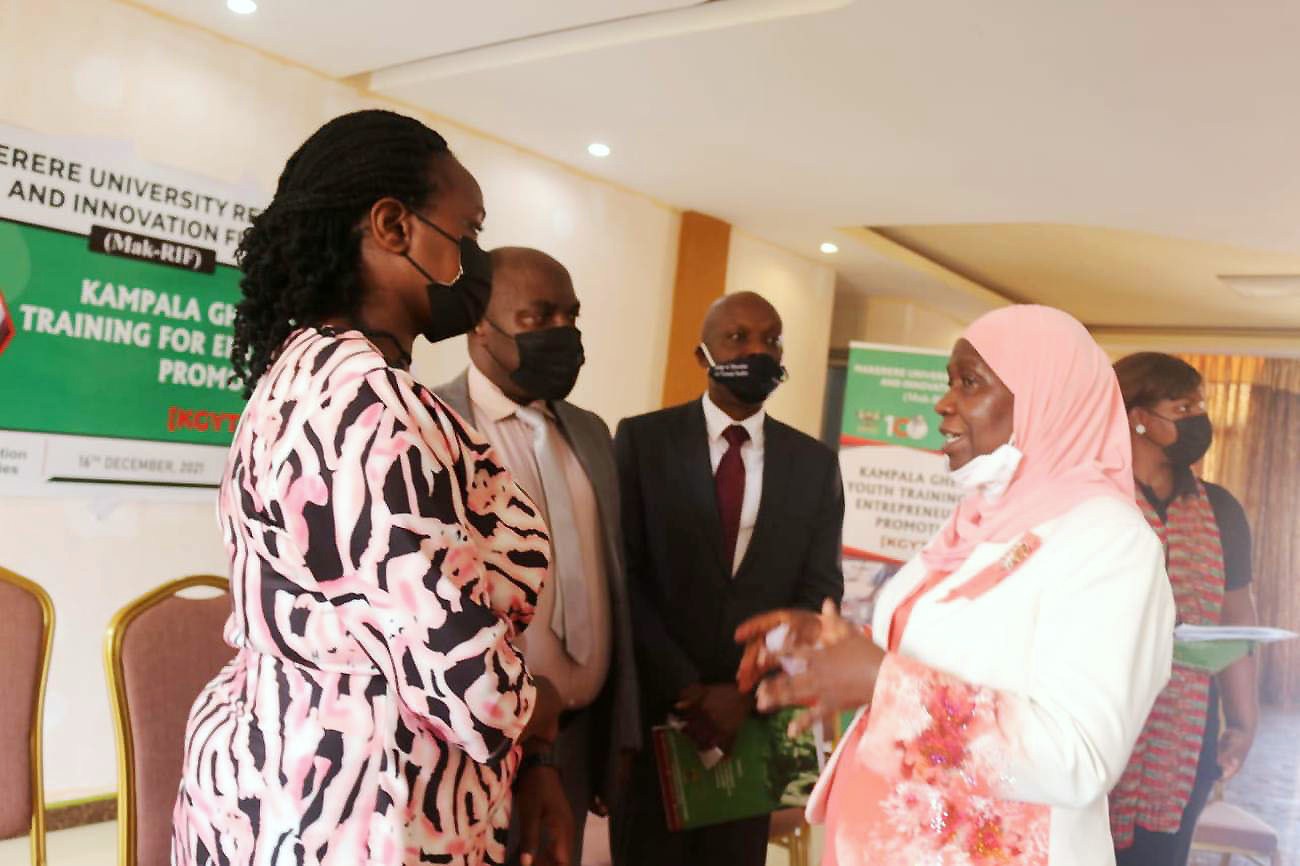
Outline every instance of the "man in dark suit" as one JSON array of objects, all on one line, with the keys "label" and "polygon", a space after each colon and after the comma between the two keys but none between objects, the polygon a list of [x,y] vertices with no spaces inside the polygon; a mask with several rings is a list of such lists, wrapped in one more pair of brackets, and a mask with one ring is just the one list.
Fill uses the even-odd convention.
[{"label": "man in dark suit", "polygon": [[[471,367],[434,392],[486,436],[512,474],[546,516],[554,552],[553,567],[532,622],[520,642],[528,667],[553,682],[566,709],[560,720],[560,733],[552,752],[525,756],[558,766],[575,821],[574,863],[580,863],[586,812],[617,810],[633,752],[641,745],[640,710],[624,564],[617,472],[609,430],[600,417],[566,401],[585,359],[576,321],[580,308],[568,270],[544,252],[505,247],[491,252],[492,292],[483,319],[468,336]],[[512,823],[512,862],[519,856],[519,816]]]},{"label": "man in dark suit", "polygon": [[[670,712],[685,721],[687,732],[701,749],[729,747],[742,723],[753,711],[752,699],[737,690],[735,678],[742,651],[732,638],[737,625],[756,613],[787,606],[818,610],[827,597],[839,603],[843,588],[840,560],[844,500],[836,455],[822,443],[766,415],[762,405],[782,379],[782,320],[768,301],[751,292],[721,298],[706,315],[696,357],[709,371],[709,387],[703,399],[622,421],[614,439],[622,488],[628,577],[646,723],[661,724]],[[625,840],[629,856],[619,865],[762,866],[766,856],[768,816],[675,833],[667,831],[653,751],[645,748],[635,762],[626,810],[617,817],[615,835]]]}]

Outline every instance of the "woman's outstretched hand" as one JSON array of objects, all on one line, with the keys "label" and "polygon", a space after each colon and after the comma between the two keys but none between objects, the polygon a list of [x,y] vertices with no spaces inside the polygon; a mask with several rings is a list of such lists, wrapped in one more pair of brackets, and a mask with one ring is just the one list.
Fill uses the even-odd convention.
[{"label": "woman's outstretched hand", "polygon": [[[831,720],[837,713],[870,703],[884,653],[864,632],[840,617],[832,602],[827,601],[820,615],[797,611],[780,611],[756,617],[741,625],[736,634],[737,640],[746,643],[746,652],[737,676],[742,690],[758,685],[757,705],[760,712],[768,712],[787,707],[806,707],[790,724],[790,736],[797,736],[817,722]],[[775,650],[767,646],[767,633],[782,625],[788,626],[781,647]],[[784,667],[783,672],[767,675]]]},{"label": "woman's outstretched hand", "polygon": [[[746,645],[737,675],[737,680],[740,690],[745,693],[751,692],[764,676],[781,667],[781,658],[789,658],[796,651],[829,645],[847,636],[855,627],[841,618],[833,602],[829,598],[823,603],[821,614],[799,609],[785,609],[768,612],[751,618],[740,625],[734,634],[735,642]],[[777,641],[774,647],[770,635],[776,635]]]}]

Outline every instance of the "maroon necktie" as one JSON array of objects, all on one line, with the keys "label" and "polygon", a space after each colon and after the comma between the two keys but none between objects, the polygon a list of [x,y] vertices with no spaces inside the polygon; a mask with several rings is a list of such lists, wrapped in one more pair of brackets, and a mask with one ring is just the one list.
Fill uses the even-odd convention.
[{"label": "maroon necktie", "polygon": [[746,429],[739,425],[731,425],[722,434],[729,447],[722,457],[715,474],[716,495],[722,528],[724,562],[727,575],[733,574],[735,553],[745,490],[745,468],[741,453],[742,446],[750,438]]}]

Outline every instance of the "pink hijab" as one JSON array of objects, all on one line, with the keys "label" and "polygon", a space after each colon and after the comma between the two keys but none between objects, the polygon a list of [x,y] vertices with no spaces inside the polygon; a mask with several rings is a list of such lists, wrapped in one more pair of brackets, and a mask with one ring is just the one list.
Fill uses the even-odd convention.
[{"label": "pink hijab", "polygon": [[950,519],[921,554],[930,571],[954,571],[980,542],[1009,542],[1035,526],[1059,516],[1089,497],[1112,496],[1133,504],[1134,490],[1130,436],[1120,388],[1108,358],[1081,324],[1063,311],[1044,306],[1020,305],[998,309],[979,318],[962,334],[1014,395],[1014,440],[1024,457],[1009,487],[995,503],[976,492],[963,499]]}]

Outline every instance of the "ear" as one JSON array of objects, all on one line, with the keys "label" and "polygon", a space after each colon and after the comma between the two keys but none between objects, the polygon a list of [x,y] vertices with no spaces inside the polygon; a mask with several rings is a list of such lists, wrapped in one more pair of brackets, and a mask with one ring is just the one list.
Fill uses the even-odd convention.
[{"label": "ear", "polygon": [[707,370],[709,368],[709,364],[705,355],[701,347],[703,343],[698,343],[694,350],[694,355],[699,366]]},{"label": "ear", "polygon": [[405,254],[410,248],[411,237],[409,212],[404,204],[395,198],[386,197],[378,200],[373,204],[368,214],[367,226],[374,241],[381,249],[399,255]]}]

